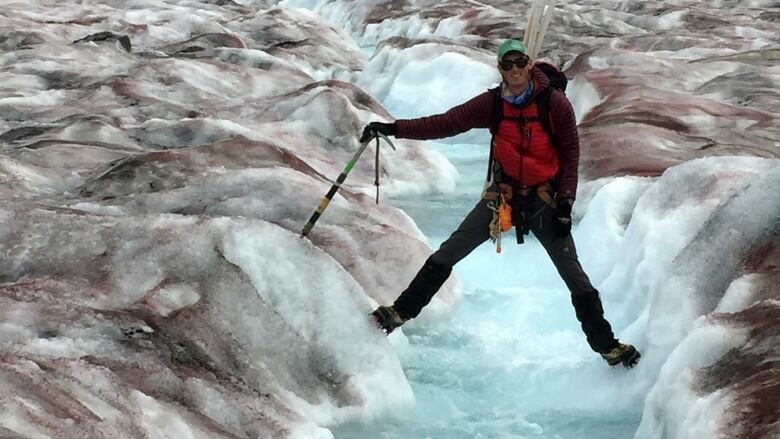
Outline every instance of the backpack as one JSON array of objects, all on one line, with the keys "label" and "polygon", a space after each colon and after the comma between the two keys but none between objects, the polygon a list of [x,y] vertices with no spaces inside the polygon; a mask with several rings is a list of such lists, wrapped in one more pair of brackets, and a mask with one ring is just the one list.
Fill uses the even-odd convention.
[{"label": "backpack", "polygon": [[[554,134],[549,114],[550,100],[553,88],[565,93],[568,82],[566,75],[560,69],[554,65],[543,61],[538,61],[533,65],[543,72],[549,80],[550,86],[537,95],[536,100],[539,120],[543,128],[548,134],[552,138]],[[499,126],[504,117],[503,115],[504,101],[500,95],[501,85],[490,90],[494,92],[493,101],[492,118],[490,131],[493,137],[498,132]],[[491,144],[488,171],[488,181],[491,180],[493,165],[493,153],[494,139],[491,139]]]}]

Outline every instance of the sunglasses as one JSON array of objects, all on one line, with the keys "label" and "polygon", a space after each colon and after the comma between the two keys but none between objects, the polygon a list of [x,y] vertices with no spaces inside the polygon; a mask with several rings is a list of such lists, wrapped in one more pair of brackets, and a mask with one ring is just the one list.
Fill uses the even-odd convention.
[{"label": "sunglasses", "polygon": [[502,70],[509,71],[511,70],[513,65],[518,67],[520,69],[525,68],[528,64],[530,60],[528,57],[521,57],[514,60],[501,60],[499,64]]}]

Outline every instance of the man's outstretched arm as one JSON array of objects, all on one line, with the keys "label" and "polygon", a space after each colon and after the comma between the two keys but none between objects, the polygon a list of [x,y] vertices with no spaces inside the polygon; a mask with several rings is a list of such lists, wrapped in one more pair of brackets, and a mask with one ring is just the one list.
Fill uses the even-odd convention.
[{"label": "man's outstretched arm", "polygon": [[490,127],[493,97],[491,92],[487,91],[453,108],[444,113],[436,115],[412,119],[400,119],[396,121],[396,137],[423,140],[449,137],[467,131],[473,128],[486,128]]}]

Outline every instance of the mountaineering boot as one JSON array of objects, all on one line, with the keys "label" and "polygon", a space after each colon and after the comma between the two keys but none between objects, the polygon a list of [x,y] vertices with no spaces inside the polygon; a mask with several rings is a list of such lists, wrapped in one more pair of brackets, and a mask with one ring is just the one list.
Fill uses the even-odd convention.
[{"label": "mountaineering boot", "polygon": [[637,351],[635,347],[629,344],[618,342],[617,346],[609,352],[600,354],[606,360],[611,367],[622,363],[625,368],[632,368],[637,364],[641,356],[641,354]]},{"label": "mountaineering boot", "polygon": [[381,329],[388,335],[393,332],[394,329],[401,326],[406,321],[398,313],[393,306],[379,306],[371,315]]}]

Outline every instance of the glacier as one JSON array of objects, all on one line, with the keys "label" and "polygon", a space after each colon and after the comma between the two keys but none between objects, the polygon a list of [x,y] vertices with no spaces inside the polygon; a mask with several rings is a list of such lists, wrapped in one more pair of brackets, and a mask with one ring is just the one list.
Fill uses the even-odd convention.
[{"label": "glacier", "polygon": [[641,348],[644,360],[632,371],[609,369],[587,349],[562,284],[534,238],[499,255],[487,244],[468,257],[422,315],[386,339],[366,318],[375,305],[392,302],[434,248],[454,229],[482,191],[489,133],[477,130],[437,142],[395,141],[398,151],[380,148],[381,204],[375,204],[373,143],[307,239],[298,238],[301,228],[358,145],[358,135],[367,121],[423,116],[447,110],[497,82],[493,52],[500,39],[522,33],[529,1],[343,0],[9,1],[0,8],[0,219],[0,437],[290,438],[295,439],[384,437],[477,438],[777,438],[780,434],[780,196],[780,36],[780,7],[772,0],[641,2],[618,0],[560,1],[540,56],[564,67],[579,124],[582,151],[574,233],[584,267],[602,293],[608,318],[621,336]]}]

